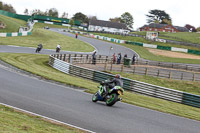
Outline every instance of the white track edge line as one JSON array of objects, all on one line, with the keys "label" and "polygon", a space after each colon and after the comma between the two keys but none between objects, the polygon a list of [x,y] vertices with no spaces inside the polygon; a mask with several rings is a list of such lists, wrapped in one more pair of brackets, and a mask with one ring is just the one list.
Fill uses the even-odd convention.
[{"label": "white track edge line", "polygon": [[66,125],[71,127],[85,131],[91,133],[95,133],[95,132],[82,128],[74,125],[63,122],[60,121],[55,119],[51,118],[41,115],[35,113],[22,109],[16,107],[6,104],[0,102],[0,105],[6,106],[20,111],[27,113],[32,115],[37,116],[44,118],[48,120],[52,120],[51,121]]}]

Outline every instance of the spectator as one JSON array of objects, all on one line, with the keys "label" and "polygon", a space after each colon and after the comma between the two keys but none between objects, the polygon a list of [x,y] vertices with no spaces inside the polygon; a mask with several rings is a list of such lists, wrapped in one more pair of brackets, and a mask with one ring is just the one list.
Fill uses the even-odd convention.
[{"label": "spectator", "polygon": [[78,37],[78,33],[75,34],[76,40]]},{"label": "spectator", "polygon": [[118,53],[117,60],[117,64],[120,64],[121,60],[121,53]]},{"label": "spectator", "polygon": [[114,65],[116,61],[116,57],[114,52],[113,57],[113,63]]},{"label": "spectator", "polygon": [[125,53],[124,58],[127,58],[127,54],[126,55]]},{"label": "spectator", "polygon": [[92,64],[96,65],[96,50],[92,55]]},{"label": "spectator", "polygon": [[134,53],[132,60],[132,65],[134,65],[136,60],[136,57]]}]

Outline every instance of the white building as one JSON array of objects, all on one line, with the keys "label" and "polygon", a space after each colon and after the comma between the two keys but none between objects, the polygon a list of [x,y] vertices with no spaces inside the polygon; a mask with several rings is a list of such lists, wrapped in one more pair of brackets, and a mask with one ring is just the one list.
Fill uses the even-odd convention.
[{"label": "white building", "polygon": [[125,24],[121,23],[113,22],[109,21],[97,20],[90,20],[89,22],[88,31],[102,31],[116,33],[129,33],[130,31],[130,29],[129,31]]}]

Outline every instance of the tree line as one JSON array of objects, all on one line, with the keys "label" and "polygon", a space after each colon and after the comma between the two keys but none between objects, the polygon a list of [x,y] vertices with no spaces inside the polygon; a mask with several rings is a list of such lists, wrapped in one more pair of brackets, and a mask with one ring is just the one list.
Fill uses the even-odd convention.
[{"label": "tree line", "polygon": [[1,0],[0,2],[0,10],[8,11],[9,12],[16,13],[16,11],[11,4],[7,4],[2,2]]}]

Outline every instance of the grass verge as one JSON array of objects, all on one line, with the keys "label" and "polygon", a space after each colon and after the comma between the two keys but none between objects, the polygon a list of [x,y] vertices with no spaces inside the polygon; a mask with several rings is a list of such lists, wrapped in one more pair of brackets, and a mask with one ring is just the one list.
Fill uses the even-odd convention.
[{"label": "grass verge", "polygon": [[[38,44],[41,43],[43,44],[43,48],[46,49],[55,49],[58,43],[59,44],[61,45],[61,50],[71,51],[82,52],[90,52],[94,50],[94,48],[90,45],[89,44],[74,38],[70,37],[51,31],[43,29],[44,24],[38,23],[36,23],[32,32],[32,35],[30,36],[25,36],[11,37],[7,37],[1,38],[0,46],[1,45],[13,45],[29,47],[37,47]],[[55,27],[60,27],[58,26],[52,26]]]},{"label": "grass verge", "polygon": [[36,132],[45,133],[83,133],[83,131],[64,125],[47,121],[40,117],[34,116],[21,112],[18,111],[11,108],[0,105],[0,130],[1,132],[10,133],[16,133],[18,132],[23,133],[27,132],[34,133]]},{"label": "grass verge", "polygon": [[[180,41],[184,41],[182,42],[187,41],[193,43],[195,43],[200,44],[200,35],[199,33],[191,32],[179,32],[175,33],[165,32],[159,32],[160,35],[159,38],[167,39],[171,40]],[[144,36],[146,35],[146,31],[141,31],[143,32],[132,32],[135,34],[144,35]]]},{"label": "grass verge", "polygon": [[[86,92],[93,93],[97,91],[96,87],[98,83],[88,80],[81,78],[68,75],[54,69],[49,66],[48,65],[48,56],[46,55],[21,54],[19,54],[0,53],[0,59],[5,61],[6,62],[22,69],[44,77],[44,78],[54,80],[65,84],[72,85],[83,88],[87,89]],[[156,110],[167,113],[173,114],[179,116],[188,118],[198,120],[200,121],[200,108],[196,108],[189,106],[177,103],[164,100],[146,96],[141,95],[126,91],[124,96],[123,97],[123,102],[124,102],[139,106]],[[173,85],[173,82],[169,83]],[[158,82],[160,81],[156,81],[154,82]],[[122,75],[125,76],[127,75]]]}]

